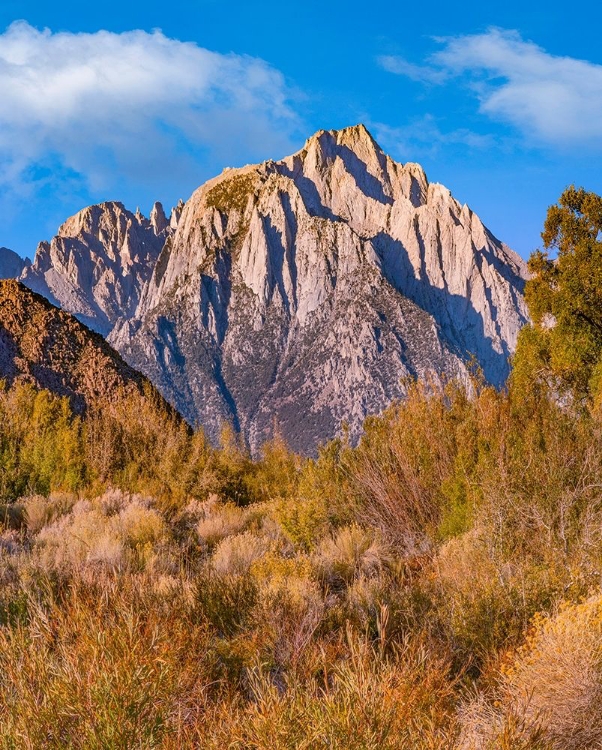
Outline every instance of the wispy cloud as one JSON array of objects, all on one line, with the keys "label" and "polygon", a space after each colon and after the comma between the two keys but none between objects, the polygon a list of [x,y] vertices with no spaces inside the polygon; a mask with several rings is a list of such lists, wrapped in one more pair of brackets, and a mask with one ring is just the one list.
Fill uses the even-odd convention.
[{"label": "wispy cloud", "polygon": [[371,122],[370,127],[374,132],[378,141],[387,149],[392,151],[403,160],[412,160],[427,155],[433,157],[437,155],[443,147],[456,145],[463,146],[473,150],[479,150],[491,147],[494,142],[493,136],[476,133],[468,129],[462,128],[449,131],[442,130],[437,121],[432,115],[425,115],[402,127],[392,127],[383,123]]},{"label": "wispy cloud", "polygon": [[478,98],[480,111],[494,119],[516,127],[531,141],[556,145],[602,145],[602,66],[588,61],[552,55],[534,43],[523,40],[518,32],[493,28],[482,34],[461,36],[437,40],[443,47],[428,58],[425,65],[415,65],[400,58],[381,58],[379,63],[388,70],[421,82],[444,83],[455,77],[470,88]]},{"label": "wispy cloud", "polygon": [[291,94],[281,73],[260,59],[234,54],[224,55],[153,32],[135,31],[118,34],[102,31],[93,34],[41,32],[24,22],[14,23],[0,37],[0,185],[46,185],[59,171],[62,186],[66,178],[83,181],[93,189],[118,183],[122,179],[144,182],[182,171],[196,169],[203,154],[232,163],[265,155],[266,146],[274,153],[287,150],[299,123],[290,101]]},{"label": "wispy cloud", "polygon": [[389,72],[406,77],[412,80],[422,83],[443,83],[449,76],[446,70],[427,65],[418,65],[410,62],[399,56],[388,55],[378,57],[377,60],[380,66]]}]

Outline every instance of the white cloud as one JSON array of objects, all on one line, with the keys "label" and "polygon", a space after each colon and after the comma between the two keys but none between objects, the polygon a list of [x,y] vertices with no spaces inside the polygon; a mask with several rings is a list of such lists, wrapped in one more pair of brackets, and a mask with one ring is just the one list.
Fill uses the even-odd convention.
[{"label": "white cloud", "polygon": [[290,92],[281,73],[260,59],[233,54],[224,55],[164,36],[161,32],[134,31],[118,34],[102,31],[91,34],[42,32],[22,21],[11,25],[0,37],[0,185],[12,185],[53,178],[42,174],[51,167],[84,182],[93,189],[115,184],[121,178],[140,182],[156,180],[158,175],[197,169],[203,151],[215,160],[224,160],[234,164],[240,159],[262,157],[267,145],[273,153],[287,148],[299,122],[289,103]]},{"label": "white cloud", "polygon": [[480,101],[480,111],[497,120],[515,126],[530,139],[548,144],[563,145],[600,143],[602,136],[602,65],[572,58],[552,55],[532,42],[523,40],[518,32],[491,28],[487,33],[439,39],[444,47],[430,57],[426,66],[412,66],[406,71],[401,59],[397,67],[390,61],[385,67],[389,70],[417,80],[443,82],[452,76],[464,74]]}]

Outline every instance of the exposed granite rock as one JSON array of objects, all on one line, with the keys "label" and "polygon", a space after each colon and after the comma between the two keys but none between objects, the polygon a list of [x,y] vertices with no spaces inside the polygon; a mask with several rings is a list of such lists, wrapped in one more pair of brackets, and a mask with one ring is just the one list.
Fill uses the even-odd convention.
[{"label": "exposed granite rock", "polygon": [[161,204],[155,203],[150,221],[138,212],[134,215],[117,202],[108,202],[86,208],[65,222],[51,242],[41,242],[37,249],[33,264],[22,273],[20,279],[27,286],[74,315],[95,331],[108,335],[117,321],[133,316],[137,308],[141,292],[152,271],[167,237],[171,232]]},{"label": "exposed granite rock", "polygon": [[320,131],[296,154],[280,161],[226,171],[197,190],[184,206],[174,234],[167,240],[143,291],[135,315],[123,311],[108,338],[130,363],[144,372],[190,421],[202,424],[214,439],[224,419],[241,429],[255,451],[277,425],[294,450],[313,452],[318,444],[339,433],[345,421],[357,438],[364,418],[405,394],[405,376],[430,377],[467,376],[467,361],[474,355],[488,381],[501,386],[509,371],[508,359],[527,314],[522,294],[527,267],[518,256],[492,236],[469,207],[460,205],[442,185],[429,183],[420,165],[397,163],[385,155],[362,125],[338,131]]},{"label": "exposed granite rock", "polygon": [[128,212],[119,202],[89,207],[67,221],[50,243],[40,243],[33,265],[22,272],[22,281],[106,336],[131,364],[145,373],[190,422],[203,425],[214,440],[225,420],[241,430],[255,451],[277,426],[295,450],[313,452],[318,444],[340,433],[344,421],[357,439],[365,415],[378,412],[406,392],[407,376],[439,380],[450,376],[467,377],[467,361],[474,357],[488,381],[501,386],[509,372],[508,360],[527,314],[522,294],[526,270],[524,262],[490,233],[468,207],[460,205],[443,186],[429,182],[419,164],[399,164],[384,154],[363,125],[338,131],[320,131],[297,153],[283,160],[226,171],[197,190],[186,204],[180,202],[167,218],[160,203],[154,205],[150,218]]},{"label": "exposed granite rock", "polygon": [[176,231],[185,203],[180,199],[176,207],[172,208],[170,216],[169,224],[172,230]]},{"label": "exposed granite rock", "polygon": [[165,214],[162,204],[159,202],[155,202],[151,211],[150,218],[150,222],[154,232],[157,236],[164,234],[169,226],[169,222]]}]

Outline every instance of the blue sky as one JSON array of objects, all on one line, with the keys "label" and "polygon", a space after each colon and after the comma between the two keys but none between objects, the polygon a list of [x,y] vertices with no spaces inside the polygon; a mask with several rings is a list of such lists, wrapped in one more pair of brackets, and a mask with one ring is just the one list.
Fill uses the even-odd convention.
[{"label": "blue sky", "polygon": [[2,0],[0,18],[0,243],[31,257],[38,241],[50,238],[64,219],[89,203],[115,198],[147,214],[156,198],[168,208],[222,168],[285,155],[297,149],[316,130],[365,122],[385,150],[401,161],[420,161],[431,180],[444,183],[461,202],[468,202],[495,234],[526,257],[537,245],[546,209],[571,182],[602,193],[602,51],[598,40],[602,12],[594,2],[581,2],[576,13],[558,0],[502,3],[398,2],[221,2],[217,0],[80,3]]}]

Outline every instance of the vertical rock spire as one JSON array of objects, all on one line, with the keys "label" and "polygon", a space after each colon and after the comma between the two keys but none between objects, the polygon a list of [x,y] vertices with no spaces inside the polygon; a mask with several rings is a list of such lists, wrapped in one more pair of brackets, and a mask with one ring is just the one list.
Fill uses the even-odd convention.
[{"label": "vertical rock spire", "polygon": [[162,204],[159,202],[155,202],[151,211],[150,220],[152,226],[156,234],[158,235],[165,231],[169,225],[169,223],[166,217]]}]

